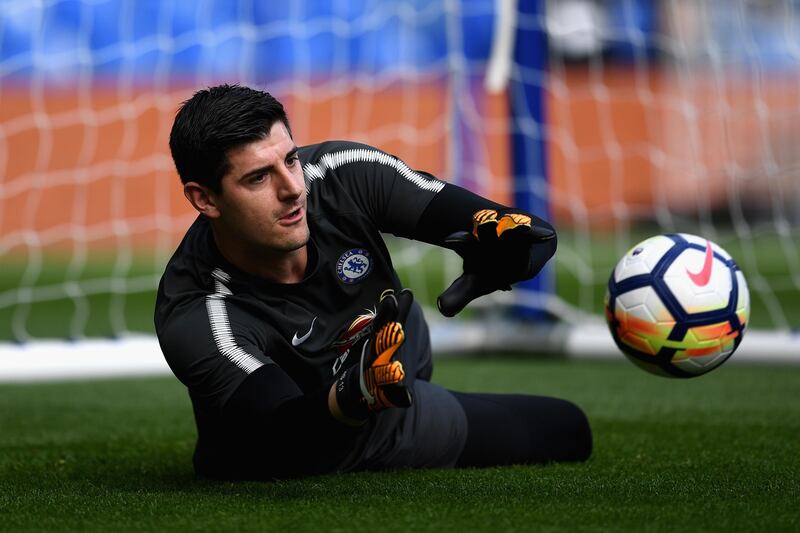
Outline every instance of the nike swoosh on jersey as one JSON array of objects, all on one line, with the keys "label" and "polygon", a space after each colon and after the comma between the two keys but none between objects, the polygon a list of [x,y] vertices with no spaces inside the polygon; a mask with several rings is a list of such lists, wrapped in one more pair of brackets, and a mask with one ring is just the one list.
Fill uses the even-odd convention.
[{"label": "nike swoosh on jersey", "polygon": [[297,346],[301,344],[307,340],[310,336],[313,330],[314,324],[317,318],[316,316],[315,316],[307,333],[300,337],[299,338],[296,331],[291,341],[293,346]]},{"label": "nike swoosh on jersey", "polygon": [[702,268],[699,272],[691,272],[687,266],[686,271],[687,274],[694,284],[700,287],[707,285],[710,280],[713,263],[713,252],[710,241],[707,241],[704,262]]}]

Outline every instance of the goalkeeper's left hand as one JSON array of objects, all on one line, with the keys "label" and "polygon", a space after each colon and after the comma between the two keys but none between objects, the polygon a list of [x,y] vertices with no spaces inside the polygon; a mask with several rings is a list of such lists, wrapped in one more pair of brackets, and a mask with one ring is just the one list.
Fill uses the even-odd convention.
[{"label": "goalkeeper's left hand", "polygon": [[381,295],[372,324],[372,334],[367,336],[362,345],[351,348],[360,352],[360,363],[345,370],[333,385],[329,394],[329,408],[333,416],[347,423],[356,424],[365,421],[371,412],[376,412],[393,407],[405,408],[411,406],[413,399],[410,388],[406,386],[405,371],[397,353],[407,336],[403,326],[409,312],[413,299],[412,292],[405,288],[395,296],[394,291],[387,291]]},{"label": "goalkeeper's left hand", "polygon": [[536,273],[532,256],[534,244],[555,238],[555,232],[548,226],[533,225],[531,217],[522,213],[510,211],[499,214],[495,209],[484,209],[473,214],[473,231],[453,233],[445,239],[444,246],[457,252],[464,260],[464,273],[451,284],[437,299],[437,306],[443,315],[451,317],[461,311],[470,301],[496,290],[510,290],[513,283],[533,277]]}]

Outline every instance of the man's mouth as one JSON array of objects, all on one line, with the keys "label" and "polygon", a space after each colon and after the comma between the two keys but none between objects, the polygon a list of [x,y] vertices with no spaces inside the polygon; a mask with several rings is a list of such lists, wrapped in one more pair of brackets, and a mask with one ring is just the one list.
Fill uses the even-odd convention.
[{"label": "man's mouth", "polygon": [[292,225],[302,220],[304,213],[304,207],[298,207],[278,219],[278,223],[282,225]]}]

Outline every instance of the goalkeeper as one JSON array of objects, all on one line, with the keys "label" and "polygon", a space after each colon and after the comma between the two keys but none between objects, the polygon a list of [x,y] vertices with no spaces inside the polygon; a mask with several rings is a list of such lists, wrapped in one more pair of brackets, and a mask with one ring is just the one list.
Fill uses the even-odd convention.
[{"label": "goalkeeper", "polygon": [[408,167],[395,157],[367,145],[336,141],[297,148],[283,106],[268,93],[243,87],[223,85],[198,92],[180,107],[171,130],[170,147],[186,198],[199,213],[166,267],[158,292],[154,319],[161,348],[173,372],[188,388],[199,433],[193,461],[198,474],[221,479],[268,479],[382,468],[478,466],[587,460],[591,452],[591,434],[584,412],[567,401],[539,396],[453,392],[430,382],[432,367],[429,331],[419,306],[401,285],[380,232],[385,232],[450,248],[463,257],[464,273],[438,298],[440,312],[452,317],[474,298],[535,276],[556,250],[555,230],[540,218],[498,204]]}]

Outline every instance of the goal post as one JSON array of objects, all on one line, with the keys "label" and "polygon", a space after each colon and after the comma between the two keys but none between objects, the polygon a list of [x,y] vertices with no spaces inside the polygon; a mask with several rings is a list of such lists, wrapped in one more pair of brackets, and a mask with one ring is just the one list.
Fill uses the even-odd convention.
[{"label": "goal post", "polygon": [[[546,117],[546,85],[548,66],[548,43],[546,29],[541,22],[545,17],[545,0],[518,0],[510,6],[516,14],[506,20],[515,25],[507,28],[498,28],[494,39],[501,39],[506,32],[515,35],[512,58],[511,76],[507,88],[509,98],[512,174],[515,207],[525,210],[547,220],[551,220],[548,180],[547,141],[545,133]],[[547,295],[555,294],[554,272],[552,263],[547,265],[535,278],[520,283],[516,305],[516,316],[525,319],[548,319],[546,311],[541,304],[542,298],[531,297],[529,293]]]},{"label": "goal post", "polygon": [[553,222],[559,233],[558,253],[540,276],[515,288],[479,299],[456,320],[443,320],[434,309],[435,298],[460,272],[461,260],[450,251],[392,238],[389,244],[402,279],[426,306],[436,349],[455,352],[506,350],[620,357],[602,321],[602,297],[611,267],[631,245],[656,233],[687,232],[709,237],[731,253],[748,279],[753,303],[751,327],[734,359],[800,360],[800,160],[796,149],[800,142],[800,10],[796,1],[495,0],[298,1],[285,4],[218,0],[192,4],[154,1],[23,0],[0,3],[0,320],[0,379],[23,372],[26,361],[43,368],[99,368],[92,360],[131,370],[121,357],[151,361],[141,371],[150,373],[160,360],[151,320],[155,291],[163,267],[195,215],[184,199],[168,151],[168,134],[178,105],[197,89],[218,83],[240,83],[268,90],[285,103],[299,144],[343,137],[375,145],[422,169],[503,203],[513,203]]}]

